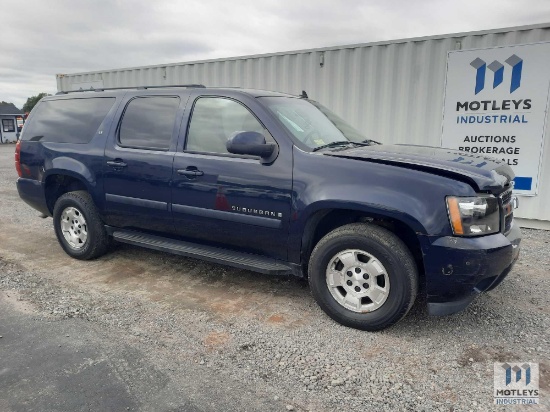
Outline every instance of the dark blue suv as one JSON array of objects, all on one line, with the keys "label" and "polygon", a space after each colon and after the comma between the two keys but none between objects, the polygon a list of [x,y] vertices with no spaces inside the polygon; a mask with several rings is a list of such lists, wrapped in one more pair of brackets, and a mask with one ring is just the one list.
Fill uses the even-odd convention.
[{"label": "dark blue suv", "polygon": [[308,278],[314,298],[327,314],[344,325],[365,330],[380,330],[400,320],[410,309],[420,290],[426,297],[430,314],[451,314],[465,308],[478,294],[496,287],[510,271],[519,254],[520,233],[513,220],[512,171],[503,161],[440,148],[403,145],[382,145],[362,135],[325,107],[307,98],[256,90],[171,86],[63,93],[43,99],[31,113],[16,149],[17,186],[21,198],[44,215],[53,217],[54,229],[62,248],[72,257],[91,260],[105,253],[114,240],[268,274],[290,274]]}]

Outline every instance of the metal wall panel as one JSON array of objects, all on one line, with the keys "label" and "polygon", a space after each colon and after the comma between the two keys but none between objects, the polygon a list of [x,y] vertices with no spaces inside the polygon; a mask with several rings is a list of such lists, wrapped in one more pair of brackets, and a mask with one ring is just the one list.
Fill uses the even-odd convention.
[{"label": "metal wall panel", "polygon": [[[530,26],[363,44],[222,59],[62,75],[57,76],[58,91],[74,90],[73,84],[103,82],[104,87],[201,83],[210,86],[240,87],[272,90],[294,94],[306,90],[309,96],[327,106],[371,138],[386,143],[406,143],[439,146],[441,138],[442,114],[447,55],[450,50],[480,48],[550,41],[550,23]],[[550,182],[550,127],[546,129],[545,143],[539,196],[533,197],[522,197],[517,217],[542,220],[550,228]]]}]

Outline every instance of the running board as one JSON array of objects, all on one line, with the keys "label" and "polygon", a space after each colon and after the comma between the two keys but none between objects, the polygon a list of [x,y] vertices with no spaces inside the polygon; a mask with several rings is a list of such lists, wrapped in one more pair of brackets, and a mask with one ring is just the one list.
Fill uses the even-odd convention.
[{"label": "running board", "polygon": [[147,248],[221,264],[271,275],[281,275],[292,274],[295,272],[290,264],[273,259],[251,254],[219,248],[191,243],[147,234],[134,231],[117,229],[108,226],[108,230],[117,241]]}]

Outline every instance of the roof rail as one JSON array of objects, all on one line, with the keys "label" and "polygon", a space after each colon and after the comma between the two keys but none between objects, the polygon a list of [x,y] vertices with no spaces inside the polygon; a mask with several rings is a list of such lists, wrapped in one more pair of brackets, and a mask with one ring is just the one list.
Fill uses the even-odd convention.
[{"label": "roof rail", "polygon": [[56,93],[56,95],[60,95],[64,94],[82,92],[88,92],[93,91],[98,92],[114,90],[119,90],[132,89],[143,90],[161,88],[174,88],[178,87],[185,88],[205,88],[206,86],[199,84],[186,84],[182,85],[178,85],[144,86],[117,87],[109,88],[95,88],[91,87],[88,89],[83,89],[67,91],[61,91]]}]

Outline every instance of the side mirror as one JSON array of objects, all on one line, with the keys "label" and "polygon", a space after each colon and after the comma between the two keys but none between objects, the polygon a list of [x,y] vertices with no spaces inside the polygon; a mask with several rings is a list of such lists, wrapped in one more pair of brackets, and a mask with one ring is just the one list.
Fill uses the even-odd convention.
[{"label": "side mirror", "polygon": [[228,152],[234,154],[257,156],[264,158],[270,158],[276,150],[276,144],[272,143],[267,143],[264,134],[257,132],[247,132],[237,132],[230,137],[227,142],[226,145]]}]

